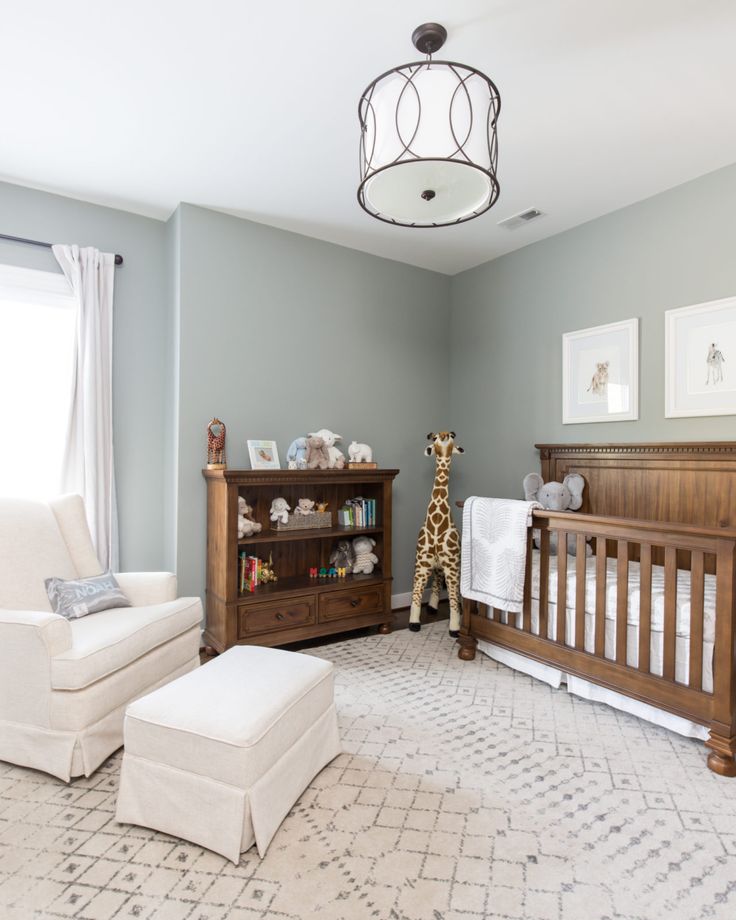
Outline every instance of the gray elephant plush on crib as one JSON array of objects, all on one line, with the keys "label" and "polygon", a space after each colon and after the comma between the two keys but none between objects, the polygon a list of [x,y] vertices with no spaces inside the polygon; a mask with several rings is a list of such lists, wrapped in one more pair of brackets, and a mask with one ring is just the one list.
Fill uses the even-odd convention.
[{"label": "gray elephant plush on crib", "polygon": [[[545,483],[541,476],[535,473],[530,473],[523,479],[523,484],[525,500],[539,502],[545,510],[560,511],[577,511],[582,505],[585,482],[581,475],[575,473],[566,475],[562,483],[552,482]],[[568,548],[568,554],[576,555],[576,536],[569,533],[567,538]],[[553,532],[550,536],[550,553],[557,554],[557,534]],[[534,530],[534,537],[535,547],[540,548],[540,531]],[[586,555],[592,555],[592,548],[586,543]]]}]

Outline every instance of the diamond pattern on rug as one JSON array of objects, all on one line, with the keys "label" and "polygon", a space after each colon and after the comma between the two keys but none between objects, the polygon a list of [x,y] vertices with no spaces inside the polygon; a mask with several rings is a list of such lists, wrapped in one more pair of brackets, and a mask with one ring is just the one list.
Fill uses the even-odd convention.
[{"label": "diamond pattern on rug", "polygon": [[317,776],[284,821],[263,861],[251,849],[238,867],[202,848],[147,829],[116,824],[114,812],[121,754],[117,753],[91,777],[66,785],[44,774],[0,763],[0,918],[74,918],[81,920],[249,920],[260,918],[340,920],[454,920],[461,918],[509,918],[513,920],[719,920],[736,916],[736,783],[706,770],[704,746],[609,708],[557,691],[479,655],[475,662],[461,662],[442,622],[421,631],[355,638],[308,652],[336,663],[339,719],[345,752]]}]

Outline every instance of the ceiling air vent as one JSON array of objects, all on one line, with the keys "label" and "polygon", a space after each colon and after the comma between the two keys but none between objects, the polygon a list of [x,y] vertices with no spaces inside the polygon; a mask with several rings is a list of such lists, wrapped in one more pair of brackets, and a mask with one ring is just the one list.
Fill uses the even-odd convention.
[{"label": "ceiling air vent", "polygon": [[523,226],[528,223],[544,215],[541,211],[535,208],[531,208],[498,222],[498,226],[503,227],[509,230],[513,230]]}]

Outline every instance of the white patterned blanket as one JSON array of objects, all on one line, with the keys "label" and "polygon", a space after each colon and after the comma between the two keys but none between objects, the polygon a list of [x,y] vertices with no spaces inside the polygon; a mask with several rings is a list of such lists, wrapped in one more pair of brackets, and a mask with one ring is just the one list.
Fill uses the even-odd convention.
[{"label": "white patterned blanket", "polygon": [[538,502],[497,499],[472,496],[465,500],[463,514],[461,577],[461,594],[465,597],[507,611],[517,612],[522,610],[527,541],[527,529],[531,523],[533,508],[542,508]]}]

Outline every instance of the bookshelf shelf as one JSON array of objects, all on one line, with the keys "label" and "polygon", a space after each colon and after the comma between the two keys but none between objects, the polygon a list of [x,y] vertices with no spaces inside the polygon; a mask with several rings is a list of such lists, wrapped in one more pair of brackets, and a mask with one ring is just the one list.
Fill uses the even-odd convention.
[{"label": "bookshelf shelf", "polygon": [[300,531],[264,531],[254,536],[243,538],[237,542],[240,547],[271,543],[286,543],[303,540],[334,539],[352,538],[359,535],[371,535],[383,533],[383,527],[370,527],[366,528],[350,527],[333,527],[331,528],[316,528]]},{"label": "bookshelf shelf", "polygon": [[[235,644],[283,645],[319,636],[375,625],[388,633],[391,622],[391,586],[392,484],[398,470],[353,470],[303,471],[203,470],[207,486],[207,577],[205,642],[220,653]],[[337,541],[364,535],[373,538],[379,563],[373,573],[352,575],[342,578],[310,578],[309,568],[329,567],[329,555]],[[284,531],[271,530],[270,508],[273,498],[284,497],[292,508],[302,496],[327,503],[334,520],[331,527]],[[241,555],[272,558],[278,581],[257,585],[253,591],[240,591],[239,560]],[[375,504],[375,527],[338,526],[337,510],[359,496]],[[240,495],[254,508],[252,517],[263,526],[259,534],[237,540],[237,512]]]}]

